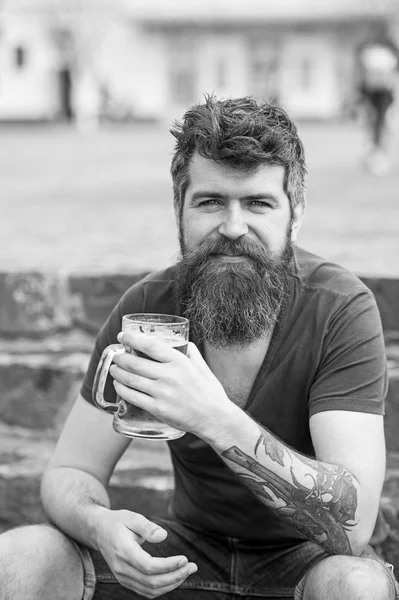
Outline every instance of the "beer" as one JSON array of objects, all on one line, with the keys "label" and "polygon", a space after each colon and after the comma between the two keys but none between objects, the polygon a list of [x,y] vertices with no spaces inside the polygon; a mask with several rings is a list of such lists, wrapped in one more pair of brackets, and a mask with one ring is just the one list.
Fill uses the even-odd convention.
[{"label": "beer", "polygon": [[[139,407],[124,401],[118,397],[119,403],[119,407],[117,413],[118,419],[114,423],[114,428],[117,432],[131,437],[148,438],[161,440],[176,439],[182,436],[184,432],[182,432],[161,422],[147,411]],[[172,337],[165,332],[150,332],[145,335],[158,339],[182,353],[186,355],[188,342],[177,337]],[[135,350],[133,352],[140,357],[153,361],[155,360],[143,352]],[[132,352],[130,348],[128,352]]]},{"label": "beer", "polygon": [[[109,369],[115,354],[135,352],[137,356],[151,360],[156,360],[142,352],[133,350],[121,344],[113,344],[104,349],[98,365],[93,384],[92,392],[94,404],[100,409],[114,411],[113,427],[115,431],[128,437],[161,440],[172,440],[183,436],[185,432],[160,422],[157,418],[140,408],[127,402],[117,395],[116,403],[107,401],[104,397],[105,384]],[[127,314],[122,317],[122,331],[134,331],[150,337],[155,337],[180,352],[186,355],[189,336],[189,323],[186,318],[174,315],[146,313]]]}]

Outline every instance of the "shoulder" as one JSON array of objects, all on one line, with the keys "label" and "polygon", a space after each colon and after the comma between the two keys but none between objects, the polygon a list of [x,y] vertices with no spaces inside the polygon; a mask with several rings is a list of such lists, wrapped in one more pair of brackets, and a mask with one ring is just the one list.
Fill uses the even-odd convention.
[{"label": "shoulder", "polygon": [[163,312],[161,313],[171,312],[175,315],[174,285],[176,268],[174,265],[165,269],[150,273],[131,286],[125,293],[120,301],[126,313],[129,306],[140,304],[141,306],[140,311],[145,312]]},{"label": "shoulder", "polygon": [[153,285],[162,285],[169,284],[173,285],[175,279],[176,271],[176,264],[166,268],[158,271],[152,272],[146,275],[140,282],[144,285],[152,284]]},{"label": "shoulder", "polygon": [[364,293],[372,296],[372,292],[367,287],[355,274],[338,264],[328,261],[301,248],[297,247],[294,254],[294,277],[299,285],[305,290],[315,294],[337,299],[345,300],[356,295]]}]

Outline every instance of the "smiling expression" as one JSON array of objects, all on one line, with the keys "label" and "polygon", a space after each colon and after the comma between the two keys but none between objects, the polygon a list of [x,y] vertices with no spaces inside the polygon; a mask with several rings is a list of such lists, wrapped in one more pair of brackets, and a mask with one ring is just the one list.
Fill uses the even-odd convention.
[{"label": "smiling expression", "polygon": [[[286,243],[287,233],[291,225],[291,238],[295,241],[303,216],[303,205],[297,205],[293,211],[292,218],[289,199],[284,189],[284,180],[285,172],[283,166],[266,164],[260,166],[254,171],[245,171],[227,166],[194,154],[189,169],[190,182],[186,192],[181,218],[180,233],[183,255],[185,249],[192,250],[208,239],[218,239],[221,235],[233,241],[244,236],[262,245],[277,256],[281,255]],[[216,255],[215,259],[227,262],[235,262],[246,259],[242,256]]]}]

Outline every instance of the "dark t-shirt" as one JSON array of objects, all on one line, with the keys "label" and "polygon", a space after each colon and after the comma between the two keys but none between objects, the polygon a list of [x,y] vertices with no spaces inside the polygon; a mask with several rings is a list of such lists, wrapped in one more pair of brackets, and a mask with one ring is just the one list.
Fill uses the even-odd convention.
[{"label": "dark t-shirt", "polygon": [[[288,302],[282,309],[268,350],[248,399],[245,411],[291,447],[308,456],[315,456],[309,429],[309,416],[321,411],[344,410],[383,414],[387,383],[385,350],[379,313],[373,295],[357,277],[348,271],[300,249],[296,249]],[[188,432],[180,439],[168,442],[175,471],[175,492],[172,506],[174,517],[204,531],[245,539],[262,540],[269,545],[301,542],[305,538],[278,518],[245,487],[210,446]],[[91,389],[96,368],[103,349],[116,341],[116,335],[121,329],[121,317],[125,314],[140,312],[155,312],[179,315],[179,307],[173,297],[174,266],[148,276],[126,292],[99,333],[81,392],[86,401],[92,402]],[[107,386],[105,396],[110,401],[116,401],[113,385]]]}]

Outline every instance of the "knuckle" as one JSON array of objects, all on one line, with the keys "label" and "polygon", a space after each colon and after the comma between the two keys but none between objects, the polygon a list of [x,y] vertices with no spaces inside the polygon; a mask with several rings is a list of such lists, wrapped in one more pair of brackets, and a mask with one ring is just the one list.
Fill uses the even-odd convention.
[{"label": "knuckle", "polygon": [[130,372],[134,372],[137,370],[138,364],[138,358],[137,354],[130,354],[129,357],[128,365],[127,369],[128,368]]},{"label": "knuckle", "polygon": [[162,395],[163,399],[167,400],[167,401],[172,399],[175,395],[172,390],[169,386],[165,385],[162,391]]},{"label": "knuckle", "polygon": [[150,392],[153,388],[152,389],[151,381],[145,378],[146,377],[141,377],[139,381],[137,381],[137,386],[142,392],[146,393],[150,393]]},{"label": "knuckle", "polygon": [[[143,571],[145,575],[149,576],[153,574],[153,569],[152,565],[148,564],[147,564],[143,566]],[[147,585],[151,586],[152,583],[149,579],[147,582]]]},{"label": "knuckle", "polygon": [[113,573],[118,580],[119,582],[122,578],[123,580],[124,574],[123,569],[118,566],[115,566],[113,569]]},{"label": "knuckle", "polygon": [[127,371],[129,371],[131,367],[131,359],[130,355],[125,354],[123,355],[119,355],[115,358],[114,363],[116,366]]},{"label": "knuckle", "polygon": [[138,383],[138,378],[135,374],[129,373],[126,376],[126,382],[128,386],[134,388]]}]

